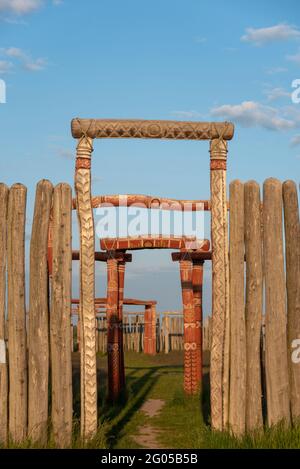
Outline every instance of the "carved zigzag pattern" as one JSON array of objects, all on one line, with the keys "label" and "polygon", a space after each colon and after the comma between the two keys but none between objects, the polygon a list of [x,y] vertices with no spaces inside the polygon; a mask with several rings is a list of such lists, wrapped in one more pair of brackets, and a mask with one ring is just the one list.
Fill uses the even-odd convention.
[{"label": "carved zigzag pattern", "polygon": [[97,390],[96,367],[95,328],[94,295],[94,226],[90,192],[91,188],[90,171],[85,169],[80,169],[76,171],[75,182],[77,197],[77,206],[80,230],[80,247],[81,273],[80,296],[81,300],[80,307],[80,315],[82,327],[81,370],[81,431],[84,439],[94,435],[97,429]]},{"label": "carved zigzag pattern", "polygon": [[225,201],[225,182],[226,172],[221,170],[214,170],[211,174],[212,232],[213,260],[213,306],[212,329],[211,364],[211,406],[212,426],[216,429],[222,430],[223,426],[224,412],[223,406],[224,395],[223,383],[224,375],[224,356],[227,296],[227,269],[226,260],[224,256],[227,248],[227,231]]}]

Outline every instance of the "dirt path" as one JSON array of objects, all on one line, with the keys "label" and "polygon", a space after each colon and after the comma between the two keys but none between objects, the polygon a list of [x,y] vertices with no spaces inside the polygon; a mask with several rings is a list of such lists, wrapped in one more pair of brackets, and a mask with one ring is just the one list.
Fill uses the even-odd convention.
[{"label": "dirt path", "polygon": [[[161,433],[161,431],[156,428],[149,422],[149,424],[138,427],[138,434],[133,437],[134,441],[142,447],[146,449],[166,449],[158,443],[158,438]],[[165,401],[160,399],[148,399],[143,405],[140,410],[150,419],[158,415],[165,404]]]}]

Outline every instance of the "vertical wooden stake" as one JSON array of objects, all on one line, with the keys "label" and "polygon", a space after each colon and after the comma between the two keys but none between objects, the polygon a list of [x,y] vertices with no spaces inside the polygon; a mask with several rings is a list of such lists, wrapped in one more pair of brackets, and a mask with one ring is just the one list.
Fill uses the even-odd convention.
[{"label": "vertical wooden stake", "polygon": [[11,187],[9,194],[8,211],[8,241],[7,260],[8,282],[8,321],[9,325],[8,334],[9,364],[9,434],[13,441],[20,443],[27,437],[27,358],[26,325],[25,286],[25,233],[26,211],[26,197],[27,191],[26,187],[20,184],[16,184]]},{"label": "vertical wooden stake", "polygon": [[151,338],[151,306],[149,305],[145,305],[144,320],[144,353],[146,354],[150,354],[151,352],[150,350],[151,346],[150,342]]},{"label": "vertical wooden stake", "polygon": [[168,354],[170,349],[170,331],[169,316],[167,315],[165,315],[165,353]]},{"label": "vertical wooden stake", "polygon": [[228,256],[228,233],[227,214],[226,191],[226,176],[227,142],[220,138],[211,140],[210,144],[211,164],[211,230],[212,252],[212,333],[211,360],[210,376],[211,394],[211,411],[212,427],[217,430],[221,430],[227,426],[228,420],[229,376],[229,279]]},{"label": "vertical wooden stake", "polygon": [[71,296],[72,264],[72,221],[72,190],[67,184],[59,184],[54,188],[53,205],[53,266],[50,321],[52,388],[52,419],[54,438],[56,445],[61,448],[70,447],[72,434],[72,368],[71,345]]},{"label": "vertical wooden stake", "polygon": [[264,182],[264,207],[263,211],[264,227],[264,267],[265,283],[266,325],[266,375],[267,397],[268,422],[270,426],[283,421],[288,424],[290,419],[289,384],[287,346],[287,320],[284,263],[283,249],[282,188],[282,184],[278,180],[271,178]]},{"label": "vertical wooden stake", "polygon": [[288,353],[290,381],[291,411],[292,417],[295,423],[300,417],[300,364],[298,360],[294,358],[295,353],[295,349],[299,349],[300,329],[300,235],[299,210],[296,184],[292,181],[286,181],[283,185],[284,217],[285,225],[286,255],[286,272],[287,294],[288,318]]},{"label": "vertical wooden stake", "polygon": [[246,408],[246,335],[245,312],[244,289],[244,186],[240,181],[236,180],[230,184],[230,278],[230,322],[231,326],[230,331],[231,335],[230,348],[230,393],[229,422],[230,428],[234,434],[240,436],[245,433]]},{"label": "vertical wooden stake", "polygon": [[263,302],[263,278],[262,245],[260,187],[255,181],[248,181],[244,187],[245,231],[246,276],[246,347],[247,365],[246,388],[246,430],[250,432],[254,430],[262,428],[263,424],[262,413],[262,394],[261,371],[261,359],[260,355]]},{"label": "vertical wooden stake", "polygon": [[6,279],[7,257],[7,210],[9,191],[8,187],[4,184],[0,184],[0,444],[6,445],[8,434],[8,375],[7,354],[5,337],[6,321]]},{"label": "vertical wooden stake", "polygon": [[29,296],[28,367],[28,436],[32,441],[44,444],[47,442],[48,419],[48,408],[49,368],[49,330],[48,273],[47,262],[48,240],[49,222],[52,200],[53,186],[48,180],[42,180],[37,184],[30,248],[30,292]]}]

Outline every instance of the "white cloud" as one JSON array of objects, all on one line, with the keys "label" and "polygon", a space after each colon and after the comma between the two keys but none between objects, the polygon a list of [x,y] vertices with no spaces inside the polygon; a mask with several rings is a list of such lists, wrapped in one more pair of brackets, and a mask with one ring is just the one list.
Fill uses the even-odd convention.
[{"label": "white cloud", "polygon": [[14,47],[10,47],[10,48],[4,50],[5,54],[6,55],[10,57],[19,58],[23,58],[25,57],[25,53],[19,48]]},{"label": "white cloud", "polygon": [[291,98],[291,92],[289,92],[279,87],[275,87],[277,88],[267,89],[265,92],[266,95],[269,102],[271,102],[287,97]]},{"label": "white cloud", "polygon": [[40,0],[0,0],[0,11],[7,11],[16,14],[21,15],[29,13],[37,9],[41,6],[43,2]]},{"label": "white cloud", "polygon": [[67,159],[74,159],[74,152],[70,151],[72,150],[62,148],[58,148],[57,151],[57,155],[62,158]]},{"label": "white cloud", "polygon": [[22,63],[23,68],[28,71],[34,71],[32,72],[40,71],[44,69],[46,65],[46,60],[42,58],[32,59],[32,57],[26,52],[19,48],[15,47],[10,47],[2,50],[5,55],[11,58],[18,60]]},{"label": "white cloud", "polygon": [[286,58],[287,60],[295,63],[300,65],[300,50],[299,52],[293,55],[287,55]]},{"label": "white cloud", "polygon": [[249,42],[259,46],[263,44],[275,41],[281,41],[300,38],[300,31],[297,27],[282,23],[271,27],[261,28],[246,28],[246,34],[241,37],[241,40],[245,42]]},{"label": "white cloud", "polygon": [[199,112],[192,110],[188,111],[172,111],[171,114],[175,117],[182,119],[197,119],[201,118],[201,114]]},{"label": "white cloud", "polygon": [[195,42],[201,44],[203,44],[207,42],[207,38],[205,37],[201,37],[199,36],[195,38]]},{"label": "white cloud", "polygon": [[33,60],[35,61],[29,60],[24,61],[23,66],[25,70],[35,72],[39,71],[44,70],[47,63],[46,63],[45,59],[41,58],[37,58],[39,59]]},{"label": "white cloud", "polygon": [[274,107],[266,106],[257,102],[249,101],[245,101],[240,104],[234,105],[225,105],[211,109],[211,115],[225,119],[231,119],[235,122],[240,124],[245,127],[256,127],[254,126],[262,127],[269,130],[287,130],[295,128],[296,125],[294,120],[288,119],[280,115],[280,111]]},{"label": "white cloud", "polygon": [[295,135],[292,139],[291,142],[291,146],[295,147],[296,146],[300,145],[300,134],[297,134],[299,135]]},{"label": "white cloud", "polygon": [[0,74],[5,74],[9,72],[12,69],[13,65],[12,63],[8,61],[0,60]]},{"label": "white cloud", "polygon": [[284,67],[272,67],[274,68],[270,68],[266,70],[266,74],[267,73],[271,75],[280,73],[284,73],[288,71],[288,69]]}]

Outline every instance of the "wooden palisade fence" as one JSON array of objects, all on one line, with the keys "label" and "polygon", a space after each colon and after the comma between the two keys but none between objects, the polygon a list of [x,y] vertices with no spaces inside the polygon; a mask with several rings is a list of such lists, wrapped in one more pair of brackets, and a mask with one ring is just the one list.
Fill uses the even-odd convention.
[{"label": "wooden palisade fence", "polygon": [[[267,409],[267,422],[269,426],[282,422],[287,425],[292,421],[296,422],[300,415],[300,242],[299,213],[296,184],[290,181],[284,183],[272,178],[265,181],[263,189],[263,200],[261,200],[259,185],[253,181],[243,184],[239,181],[232,182],[230,186],[230,319],[231,329],[230,352],[230,383],[229,426],[237,436],[263,426],[262,395]],[[265,322],[265,335],[262,348],[262,326]],[[246,262],[246,275],[243,273]],[[265,380],[265,393],[262,380]],[[244,288],[246,292],[244,299]]]},{"label": "wooden palisade fence", "polygon": [[[172,351],[182,351],[184,348],[184,324],[182,314],[171,314],[163,313],[156,321],[156,353],[168,353]],[[129,313],[124,312],[123,319],[124,351],[144,352],[144,333],[145,329],[144,318],[144,313]],[[102,314],[96,318],[96,351],[102,353],[106,353],[107,349],[107,326],[106,315]],[[203,328],[203,350],[209,350],[211,341],[211,318],[209,317],[204,321]],[[78,332],[78,327],[75,323],[72,326],[72,351],[78,351],[80,348],[80,335]]]},{"label": "wooden palisade fence", "polygon": [[[0,441],[5,444],[10,439],[18,444],[27,438],[34,442],[45,443],[51,427],[56,446],[63,447],[71,445],[72,427],[72,385],[71,362],[71,330],[70,326],[71,308],[71,215],[72,204],[71,189],[67,184],[60,184],[53,189],[49,181],[44,180],[37,184],[30,248],[29,293],[29,312],[27,320],[25,297],[25,232],[26,210],[26,188],[20,184],[15,184],[9,190],[4,184],[0,184],[0,276],[0,421]],[[51,206],[53,211],[53,271],[52,284],[50,287],[47,264],[48,231]],[[48,415],[50,390],[51,388],[52,418]],[[4,303],[7,295],[7,309]],[[49,302],[49,290],[51,286],[51,293]],[[7,333],[7,344],[4,342]]]},{"label": "wooden palisade fence", "polygon": [[[51,431],[57,447],[67,447],[71,444],[73,409],[72,382],[72,352],[77,346],[75,326],[71,324],[72,244],[71,218],[72,208],[72,191],[66,183],[53,187],[49,181],[43,180],[37,186],[30,246],[29,291],[29,312],[26,316],[25,232],[26,220],[26,187],[17,183],[9,189],[0,183],[0,442],[5,444],[9,438],[18,443],[29,437],[34,442],[45,443]],[[230,347],[222,352],[229,356],[222,362],[228,367],[223,374],[230,382],[223,381],[222,386],[229,387],[229,393],[224,402],[224,413],[233,432],[238,435],[262,427],[265,420],[263,413],[263,398],[267,408],[267,424],[272,425],[284,420],[287,424],[295,422],[300,416],[300,283],[300,242],[299,211],[296,185],[290,181],[281,184],[278,180],[270,179],[265,182],[262,201],[258,184],[254,182],[242,183],[236,180],[230,185],[229,302]],[[183,317],[177,314],[165,314],[157,318],[156,352],[166,352],[183,349]],[[143,351],[144,315],[124,313],[124,350]],[[105,352],[107,345],[105,315],[95,318],[95,345],[99,352]],[[50,210],[52,214],[53,269],[50,284],[47,263],[47,253]],[[210,318],[207,318],[203,330],[204,349],[211,348],[213,341]],[[217,360],[215,351],[211,360]]]}]

